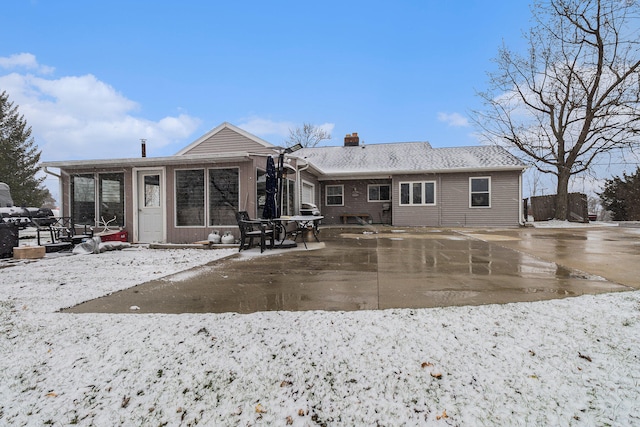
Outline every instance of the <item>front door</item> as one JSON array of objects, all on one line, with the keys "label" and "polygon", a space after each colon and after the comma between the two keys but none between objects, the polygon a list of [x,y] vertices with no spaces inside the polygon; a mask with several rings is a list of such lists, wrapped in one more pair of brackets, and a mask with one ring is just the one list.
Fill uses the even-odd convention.
[{"label": "front door", "polygon": [[163,241],[164,207],[164,194],[162,186],[162,171],[138,171],[138,242],[145,243],[159,242]]}]

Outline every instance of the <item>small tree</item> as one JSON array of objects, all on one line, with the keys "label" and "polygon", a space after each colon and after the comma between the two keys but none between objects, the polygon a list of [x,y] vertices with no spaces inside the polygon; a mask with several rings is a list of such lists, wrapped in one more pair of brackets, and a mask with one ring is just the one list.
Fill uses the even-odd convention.
[{"label": "small tree", "polygon": [[26,206],[41,207],[50,193],[41,186],[45,178],[36,176],[39,171],[39,164],[41,153],[37,148],[31,135],[31,127],[28,127],[24,117],[18,113],[18,107],[11,102],[7,93],[3,91],[0,95],[0,181],[9,185],[15,206]]},{"label": "small tree", "polygon": [[612,219],[618,221],[635,221],[640,220],[640,166],[633,175],[623,174],[623,178],[617,177],[605,181],[604,189],[599,195],[604,208],[612,213]]},{"label": "small tree", "polygon": [[640,34],[637,30],[639,25],[640,9],[637,1],[603,0],[539,0],[531,7],[535,25],[525,36],[528,43],[528,52],[524,56],[503,46],[496,59],[498,70],[490,74],[489,91],[479,94],[485,105],[485,111],[475,112],[474,118],[487,141],[514,147],[527,157],[540,172],[555,175],[557,182],[557,196],[556,219],[567,220],[569,182],[571,177],[591,170],[597,159],[606,158],[615,151],[627,152],[640,147]]},{"label": "small tree", "polygon": [[303,126],[295,129],[289,129],[289,136],[285,142],[288,147],[298,144],[300,144],[304,147],[316,147],[321,141],[331,139],[331,134],[320,127],[315,126],[310,123],[304,123]]}]

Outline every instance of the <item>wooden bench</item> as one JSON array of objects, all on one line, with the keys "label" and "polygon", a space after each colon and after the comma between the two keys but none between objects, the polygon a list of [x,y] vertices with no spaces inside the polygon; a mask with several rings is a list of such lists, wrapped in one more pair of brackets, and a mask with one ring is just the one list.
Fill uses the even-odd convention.
[{"label": "wooden bench", "polygon": [[345,213],[340,215],[343,224],[347,224],[348,219],[351,218],[356,218],[357,221],[358,219],[358,223],[367,222],[368,224],[371,220],[371,215],[367,213]]}]

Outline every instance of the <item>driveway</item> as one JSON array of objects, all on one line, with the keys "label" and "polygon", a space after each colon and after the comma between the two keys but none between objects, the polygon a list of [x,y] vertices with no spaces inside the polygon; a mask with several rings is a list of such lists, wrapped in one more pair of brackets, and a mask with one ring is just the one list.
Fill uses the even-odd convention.
[{"label": "driveway", "polygon": [[324,228],[321,232],[322,243],[310,243],[308,251],[300,244],[298,248],[267,251],[251,250],[211,264],[148,283],[73,307],[66,312],[95,312],[128,313],[133,305],[141,307],[138,313],[174,313],[233,312],[246,313],[271,310],[350,310],[430,307],[532,301],[599,293],[640,289],[639,265],[640,261],[640,228],[590,227],[566,229],[523,228],[515,229],[467,229],[399,228],[371,226],[344,228]]}]

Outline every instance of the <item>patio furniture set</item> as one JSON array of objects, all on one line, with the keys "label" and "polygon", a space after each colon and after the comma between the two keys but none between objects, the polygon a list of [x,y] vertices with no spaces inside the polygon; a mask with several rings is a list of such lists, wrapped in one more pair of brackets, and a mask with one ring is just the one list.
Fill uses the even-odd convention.
[{"label": "patio furniture set", "polygon": [[[318,242],[319,224],[323,217],[319,215],[304,215],[286,216],[270,219],[251,219],[246,211],[241,211],[236,214],[239,229],[241,234],[239,251],[245,250],[251,248],[254,244],[254,238],[260,242],[261,254],[266,249],[296,247],[298,237],[301,237],[303,244],[307,249],[307,234],[309,234]],[[290,236],[293,240],[286,239]]]}]

